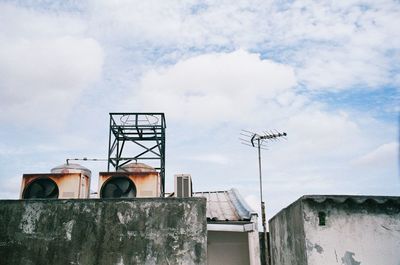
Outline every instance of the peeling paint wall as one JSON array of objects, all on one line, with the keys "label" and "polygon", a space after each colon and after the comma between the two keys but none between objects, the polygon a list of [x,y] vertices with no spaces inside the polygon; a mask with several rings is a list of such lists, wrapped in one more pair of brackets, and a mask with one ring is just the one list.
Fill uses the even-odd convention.
[{"label": "peeling paint wall", "polygon": [[[304,226],[308,265],[330,264],[351,265],[400,265],[400,205],[393,202],[389,202],[381,204],[372,200],[360,203],[350,200],[340,203],[329,200],[319,203],[313,200],[303,200],[304,214]],[[325,225],[320,225],[319,218],[319,213],[326,213]]]},{"label": "peeling paint wall", "polygon": [[137,199],[79,200],[14,200],[0,201],[0,264],[26,265],[35,264],[79,264],[83,265],[120,264],[206,264],[207,235],[206,226],[206,201],[202,198],[170,198],[166,199],[156,198]]},{"label": "peeling paint wall", "polygon": [[303,222],[302,223],[303,214],[301,204],[296,203],[291,205],[272,218],[269,222],[270,247],[271,259],[272,264],[281,265],[306,265],[306,257],[304,237]]},{"label": "peeling paint wall", "polygon": [[[321,196],[304,196],[272,218],[269,223],[271,236],[272,265],[298,264],[303,265],[377,265],[400,265],[400,197],[348,196]],[[304,247],[303,253],[298,252]],[[306,256],[300,259],[301,255]]]}]

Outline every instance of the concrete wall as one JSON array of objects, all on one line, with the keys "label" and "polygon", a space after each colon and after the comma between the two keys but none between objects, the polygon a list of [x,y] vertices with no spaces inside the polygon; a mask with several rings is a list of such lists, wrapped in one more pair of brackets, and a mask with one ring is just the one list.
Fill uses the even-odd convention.
[{"label": "concrete wall", "polygon": [[[276,215],[270,222],[270,227],[272,251],[272,265],[294,264],[305,265],[377,265],[400,265],[400,197],[346,196],[304,196],[293,204]],[[299,252],[304,249],[303,254]]]},{"label": "concrete wall", "polygon": [[207,243],[208,247],[207,254],[208,252],[207,265],[249,265],[250,263],[249,253],[248,236],[248,232],[238,232],[216,231],[208,231],[208,241]]},{"label": "concrete wall", "polygon": [[[400,205],[391,200],[381,204],[381,203],[371,200],[359,203],[354,200],[349,200],[339,203],[329,200],[319,203],[313,200],[303,200],[304,214],[304,221],[305,237],[308,265],[332,264],[357,265],[400,265]],[[319,224],[319,212],[326,214],[326,224],[323,226]]]},{"label": "concrete wall", "polygon": [[271,263],[274,265],[306,265],[306,249],[304,239],[304,232],[302,219],[303,215],[302,207],[300,203],[294,203],[273,217],[269,222],[270,247]]},{"label": "concrete wall", "polygon": [[72,264],[93,265],[132,264],[206,264],[206,245],[207,241],[206,228],[206,200],[201,198],[187,198],[183,199],[173,198],[164,199],[158,198],[151,199],[65,200],[41,200],[31,201],[15,200],[0,201],[0,264],[26,265],[35,264]]}]

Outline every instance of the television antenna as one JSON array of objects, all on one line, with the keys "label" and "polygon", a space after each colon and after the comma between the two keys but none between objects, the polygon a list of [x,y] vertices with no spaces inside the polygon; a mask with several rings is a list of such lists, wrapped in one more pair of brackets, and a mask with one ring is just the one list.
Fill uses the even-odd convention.
[{"label": "television antenna", "polygon": [[264,253],[265,261],[270,260],[266,256],[267,252],[266,251],[266,225],[265,206],[265,202],[263,201],[262,180],[261,157],[261,149],[268,150],[266,147],[266,143],[270,141],[277,141],[281,138],[286,139],[287,133],[285,132],[281,133],[276,130],[272,131],[264,131],[263,134],[260,134],[245,130],[242,130],[240,134],[239,140],[240,138],[242,144],[255,148],[257,148],[258,152],[258,159],[260,194],[261,210],[263,231],[263,235],[262,244],[261,248]]}]

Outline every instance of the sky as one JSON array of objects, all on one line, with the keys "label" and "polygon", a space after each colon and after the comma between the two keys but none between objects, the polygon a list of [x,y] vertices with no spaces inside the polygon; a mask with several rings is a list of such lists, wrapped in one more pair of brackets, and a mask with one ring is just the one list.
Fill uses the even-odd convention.
[{"label": "sky", "polygon": [[[240,133],[242,129],[260,133],[278,130],[288,134],[287,140],[271,141],[262,153],[263,192],[269,218],[304,194],[391,195],[400,196],[399,155],[400,59],[400,1],[307,1],[218,1],[111,1],[107,0],[67,1],[3,1],[0,8],[0,199],[14,199],[19,197],[22,173],[46,173],[69,158],[107,158],[109,112],[164,112],[166,116],[166,191],[173,191],[173,174],[188,173],[192,175],[194,191],[215,191],[236,188],[254,210],[259,209],[259,184],[257,150],[241,144]],[[105,162],[82,162],[93,172],[91,190],[97,191],[98,172],[108,169]]]}]

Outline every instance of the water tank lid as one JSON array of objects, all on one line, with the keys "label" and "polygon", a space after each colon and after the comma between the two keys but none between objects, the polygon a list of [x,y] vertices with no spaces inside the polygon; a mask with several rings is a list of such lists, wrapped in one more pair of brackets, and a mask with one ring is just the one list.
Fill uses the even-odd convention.
[{"label": "water tank lid", "polygon": [[143,163],[132,162],[123,166],[118,169],[119,172],[158,172],[154,168],[150,166]]},{"label": "water tank lid", "polygon": [[57,166],[51,169],[51,172],[54,173],[58,173],[67,172],[70,170],[78,171],[82,171],[89,175],[91,175],[91,171],[87,168],[79,164],[73,163],[69,163],[67,164],[63,164],[59,166]]}]

